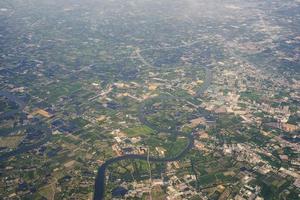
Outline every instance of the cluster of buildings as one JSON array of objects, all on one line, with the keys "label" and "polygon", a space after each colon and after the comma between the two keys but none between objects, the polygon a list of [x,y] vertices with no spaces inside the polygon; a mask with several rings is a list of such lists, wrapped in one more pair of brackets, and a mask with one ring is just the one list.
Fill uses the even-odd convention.
[{"label": "cluster of buildings", "polygon": [[[191,183],[196,181],[196,176],[187,174],[181,178],[176,175],[176,170],[180,169],[180,163],[176,161],[176,162],[167,163],[167,171],[161,176],[165,178],[153,179],[147,179],[143,181],[137,182],[135,181],[131,183],[124,182],[120,185],[125,188],[130,188],[123,198],[140,198],[151,195],[155,196],[160,199],[176,200],[187,199],[194,197],[204,200],[208,198],[200,192],[200,194]],[[162,192],[166,189],[166,193]]]}]

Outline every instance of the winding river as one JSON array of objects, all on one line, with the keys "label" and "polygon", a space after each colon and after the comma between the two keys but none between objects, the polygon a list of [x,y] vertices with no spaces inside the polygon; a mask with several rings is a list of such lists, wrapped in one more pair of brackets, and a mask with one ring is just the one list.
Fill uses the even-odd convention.
[{"label": "winding river", "polygon": [[[188,151],[192,148],[194,143],[194,138],[192,133],[188,137],[188,142],[184,149],[177,155],[173,157],[160,158],[152,157],[147,158],[147,156],[145,155],[140,155],[130,154],[112,158],[106,161],[98,168],[97,176],[96,176],[94,188],[94,200],[104,200],[105,188],[106,183],[105,185],[106,178],[105,173],[108,166],[123,160],[142,160],[146,161],[148,160],[152,162],[169,162],[176,161],[185,156]],[[212,78],[212,70],[207,67],[205,67],[205,78],[204,82],[201,86],[197,92],[197,96],[195,97],[200,97],[207,89],[210,86]],[[158,132],[166,132],[166,130],[162,130],[157,127],[152,125],[149,121],[147,121],[144,115],[143,105],[142,104],[139,115],[139,120],[144,124],[150,127]],[[174,134],[180,135],[181,133],[179,132],[175,132],[174,130]],[[169,98],[181,98],[179,97],[172,97],[172,96]]]}]

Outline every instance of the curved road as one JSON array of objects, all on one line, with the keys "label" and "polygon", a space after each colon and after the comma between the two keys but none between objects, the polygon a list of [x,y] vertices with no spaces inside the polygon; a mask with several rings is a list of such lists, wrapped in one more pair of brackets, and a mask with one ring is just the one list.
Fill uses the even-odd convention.
[{"label": "curved road", "polygon": [[[152,162],[170,162],[178,160],[182,157],[193,147],[194,141],[193,134],[188,135],[188,143],[182,151],[177,155],[173,157],[165,158],[148,157],[145,155],[137,155],[133,154],[121,156],[109,159],[98,168],[97,177],[96,175],[94,190],[94,200],[102,200],[104,199],[105,187],[105,180],[106,178],[105,173],[108,166],[114,163],[124,160],[132,159],[141,160],[147,161],[148,160]],[[212,74],[211,69],[205,67],[205,72],[206,74],[204,82],[197,92],[197,93],[196,97],[200,97],[207,89],[210,86],[212,78]],[[143,112],[144,108],[143,109],[144,104],[142,104],[140,108],[139,119],[142,123],[148,126],[149,126],[158,132],[163,132],[167,130],[162,130],[155,126],[154,126],[148,121],[146,119]],[[139,59],[147,66],[151,66],[152,68],[152,65],[150,64],[142,58],[143,59]],[[175,131],[172,131],[176,134],[179,135],[182,133]],[[170,98],[179,98],[181,97],[170,96]],[[139,57],[141,57],[138,50],[137,54],[138,52]]]}]

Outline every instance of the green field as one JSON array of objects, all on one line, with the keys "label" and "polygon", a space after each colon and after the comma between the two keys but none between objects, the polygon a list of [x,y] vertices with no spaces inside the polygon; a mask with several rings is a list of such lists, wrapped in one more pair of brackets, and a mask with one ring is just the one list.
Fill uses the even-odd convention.
[{"label": "green field", "polygon": [[131,128],[125,129],[124,132],[128,134],[129,137],[144,136],[149,135],[155,133],[155,131],[149,127],[145,125],[140,125],[142,126],[138,126]]}]

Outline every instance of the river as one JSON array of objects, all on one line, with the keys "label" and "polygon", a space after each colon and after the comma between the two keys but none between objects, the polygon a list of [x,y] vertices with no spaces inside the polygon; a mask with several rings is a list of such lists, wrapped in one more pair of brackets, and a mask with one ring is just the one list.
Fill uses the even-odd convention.
[{"label": "river", "polygon": [[[147,156],[143,155],[139,155],[131,154],[112,158],[104,162],[98,169],[97,175],[95,180],[94,191],[94,200],[104,200],[105,188],[106,183],[105,182],[106,178],[105,173],[108,166],[123,160],[143,160],[147,161]],[[194,138],[192,134],[191,133],[188,137],[188,143],[182,151],[177,155],[173,157],[165,158],[161,158],[149,157],[149,161],[154,162],[169,162],[176,161],[183,157],[193,146],[194,142]],[[212,70],[207,67],[205,67],[205,78],[204,82],[201,86],[197,92],[197,96],[195,97],[200,97],[207,89],[210,86],[212,78]],[[159,132],[163,132],[166,130],[161,130],[158,128],[151,125],[151,123],[146,120],[143,113],[143,109],[140,109],[139,117],[141,122],[146,125],[149,126]],[[177,132],[175,134],[179,135],[181,134]]]}]

